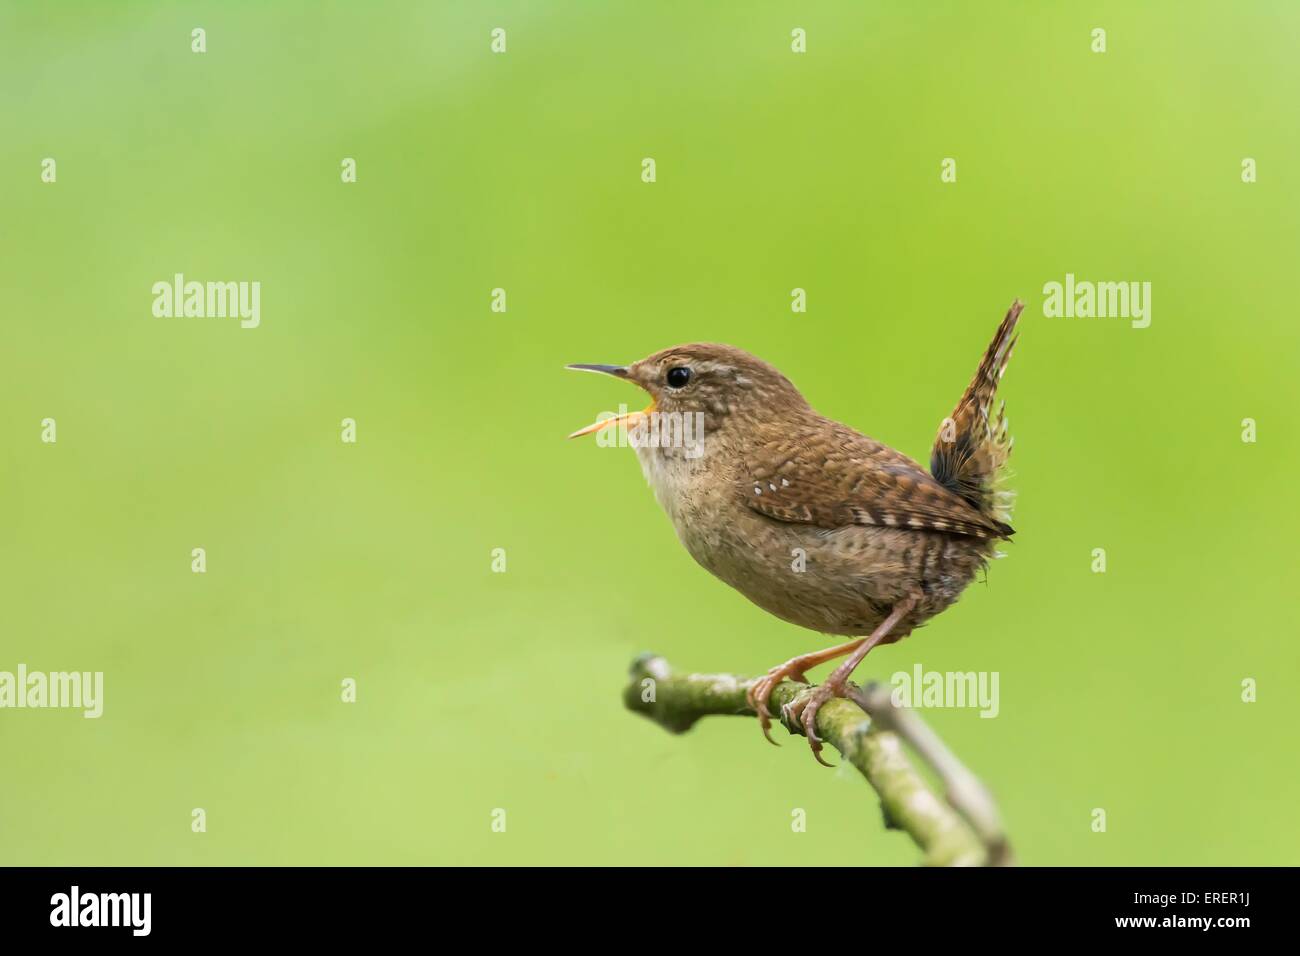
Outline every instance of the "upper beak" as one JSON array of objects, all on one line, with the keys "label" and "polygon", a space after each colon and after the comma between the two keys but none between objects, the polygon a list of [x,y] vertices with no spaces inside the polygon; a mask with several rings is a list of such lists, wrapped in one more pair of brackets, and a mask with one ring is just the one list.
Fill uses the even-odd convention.
[{"label": "upper beak", "polygon": [[593,364],[571,364],[566,366],[567,369],[598,372],[615,376],[623,379],[628,377],[628,368],[624,366]]},{"label": "upper beak", "polygon": [[[654,402],[644,410],[631,412],[621,415],[603,419],[572,433],[568,437],[573,438],[599,431],[609,426],[621,424],[629,428],[633,427],[653,410]],[[565,367],[574,370],[597,372],[611,375],[618,378],[629,379],[629,369],[625,366],[594,364],[571,364]]]}]

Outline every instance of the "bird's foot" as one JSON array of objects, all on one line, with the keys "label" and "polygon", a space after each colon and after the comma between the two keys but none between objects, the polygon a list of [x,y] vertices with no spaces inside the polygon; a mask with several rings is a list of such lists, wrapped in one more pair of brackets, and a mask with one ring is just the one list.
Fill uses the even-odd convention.
[{"label": "bird's foot", "polygon": [[803,668],[806,664],[799,658],[795,658],[769,669],[767,674],[750,685],[747,691],[747,703],[757,714],[763,734],[770,743],[778,745],[770,734],[771,721],[768,706],[769,699],[775,687],[783,680],[788,679],[807,684]]},{"label": "bird's foot", "polygon": [[851,686],[846,678],[837,679],[834,674],[824,683],[801,692],[790,702],[782,707],[783,720],[790,729],[801,726],[816,760],[824,766],[831,767],[821,755],[823,744],[816,732],[816,716],[823,705],[828,701],[838,697],[847,697]]}]

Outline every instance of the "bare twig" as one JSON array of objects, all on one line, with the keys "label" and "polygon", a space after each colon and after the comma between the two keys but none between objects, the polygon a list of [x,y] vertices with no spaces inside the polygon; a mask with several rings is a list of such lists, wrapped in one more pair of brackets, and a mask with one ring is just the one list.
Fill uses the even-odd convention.
[{"label": "bare twig", "polygon": [[[854,700],[832,699],[816,714],[817,733],[861,773],[880,796],[887,825],[906,831],[924,852],[924,862],[931,865],[1008,865],[1013,860],[996,806],[985,788],[951,753],[916,713],[895,707],[887,689],[873,686],[855,693]],[[713,715],[753,715],[745,696],[751,680],[725,674],[673,674],[664,658],[647,654],[635,659],[624,695],[625,705],[674,733],[683,733],[702,717]],[[947,802],[934,794],[912,765],[903,747],[904,740],[935,770],[947,790]],[[785,722],[780,709],[809,687],[785,680],[774,689],[769,705],[772,716]],[[802,733],[802,727],[786,725],[792,733]]]},{"label": "bare twig", "polygon": [[988,865],[999,866],[1014,865],[1014,857],[1004,831],[999,810],[991,794],[978,778],[957,758],[916,712],[896,705],[888,688],[877,684],[871,684],[863,689],[855,689],[849,697],[873,719],[878,731],[890,731],[901,737],[922,760],[933,769],[943,783],[947,801],[959,813],[977,834],[986,851]]}]

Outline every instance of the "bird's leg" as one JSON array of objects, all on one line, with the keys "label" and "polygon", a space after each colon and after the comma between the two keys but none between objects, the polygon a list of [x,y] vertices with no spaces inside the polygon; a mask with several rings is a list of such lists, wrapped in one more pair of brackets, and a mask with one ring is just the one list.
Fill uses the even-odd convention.
[{"label": "bird's leg", "polygon": [[895,604],[888,615],[867,638],[861,640],[846,660],[837,667],[821,685],[807,694],[785,706],[783,712],[788,723],[793,724],[797,720],[801,723],[815,758],[825,766],[831,766],[821,757],[822,743],[816,733],[815,722],[818,711],[829,699],[846,696],[848,689],[848,680],[854,670],[874,647],[886,640],[897,625],[916,605],[920,597],[919,593],[913,593]]},{"label": "bird's leg", "polygon": [[765,676],[755,681],[747,691],[747,702],[756,712],[764,735],[770,743],[777,744],[771,737],[768,702],[774,688],[784,679],[790,679],[807,684],[804,672],[825,662],[853,652],[868,638],[860,638],[855,640],[820,651],[798,656],[770,669]]}]

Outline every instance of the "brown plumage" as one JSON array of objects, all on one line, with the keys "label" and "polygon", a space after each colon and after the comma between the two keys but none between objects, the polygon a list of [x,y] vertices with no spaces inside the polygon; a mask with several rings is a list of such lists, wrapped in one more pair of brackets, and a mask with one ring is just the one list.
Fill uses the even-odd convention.
[{"label": "brown plumage", "polygon": [[[767,699],[779,679],[802,679],[807,669],[845,654],[847,661],[788,716],[801,721],[816,754],[815,712],[827,698],[845,692],[849,673],[873,646],[898,640],[953,603],[993,553],[998,540],[1010,537],[1008,493],[999,487],[1010,446],[1004,413],[991,414],[995,392],[1011,353],[1021,305],[1017,300],[1008,313],[952,415],[940,427],[928,471],[907,456],[813,410],[792,383],[768,363],[731,346],[703,343],[672,347],[628,366],[574,366],[630,379],[652,395],[652,407],[622,419],[649,482],[687,550],[704,567],[764,609],[785,620],[819,632],[856,638],[825,651],[798,656],[775,668],[751,687],[750,697],[766,734],[769,722]],[[703,423],[700,444],[653,439],[701,435],[682,421]],[[611,424],[607,421],[574,434],[583,434]]]}]

